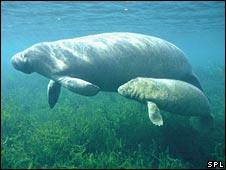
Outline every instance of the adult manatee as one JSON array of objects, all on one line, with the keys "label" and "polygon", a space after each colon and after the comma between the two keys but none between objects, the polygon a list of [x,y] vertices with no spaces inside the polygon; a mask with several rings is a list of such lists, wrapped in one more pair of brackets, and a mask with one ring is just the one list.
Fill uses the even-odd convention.
[{"label": "adult manatee", "polygon": [[160,109],[168,112],[177,114],[185,116],[196,116],[196,119],[192,119],[196,124],[195,126],[199,128],[206,127],[213,127],[213,118],[211,114],[210,106],[209,102],[207,98],[203,93],[203,92],[196,87],[190,84],[183,81],[170,79],[163,79],[147,78],[139,77],[134,79],[133,79],[126,83],[122,85],[118,88],[118,92],[123,96],[129,98],[134,99],[147,104],[148,108],[149,117],[152,123],[159,126],[163,126],[163,121],[162,116],[160,112]]},{"label": "adult manatee", "polygon": [[191,66],[182,51],[174,45],[162,39],[142,34],[122,32],[117,32],[115,33],[106,33],[71,39],[60,40],[51,42],[44,42],[36,44],[25,50],[16,54],[12,57],[11,62],[14,68],[28,74],[34,72],[36,72],[50,79],[50,80],[47,90],[49,104],[51,108],[55,105],[59,97],[61,85],[66,88],[78,94],[90,96],[95,95],[99,90],[108,91],[116,91],[119,86],[136,77],[142,77],[165,78],[182,80],[190,83],[202,89],[198,79],[192,70]]}]

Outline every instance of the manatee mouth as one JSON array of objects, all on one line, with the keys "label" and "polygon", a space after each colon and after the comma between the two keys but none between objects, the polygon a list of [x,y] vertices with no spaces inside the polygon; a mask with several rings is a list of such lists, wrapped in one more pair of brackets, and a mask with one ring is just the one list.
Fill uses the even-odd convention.
[{"label": "manatee mouth", "polygon": [[20,66],[21,67],[15,56],[11,59],[11,63],[16,70],[20,70]]},{"label": "manatee mouth", "polygon": [[125,97],[129,97],[129,93],[130,93],[132,89],[126,84],[124,84],[120,86],[117,91],[118,91],[119,94]]},{"label": "manatee mouth", "polygon": [[120,95],[123,95],[123,87],[121,86],[117,89],[119,90],[117,90]]},{"label": "manatee mouth", "polygon": [[19,54],[14,55],[11,60],[11,63],[15,69],[27,74],[29,74],[33,72],[30,68],[28,63],[26,59],[25,59],[21,53],[17,53]]}]

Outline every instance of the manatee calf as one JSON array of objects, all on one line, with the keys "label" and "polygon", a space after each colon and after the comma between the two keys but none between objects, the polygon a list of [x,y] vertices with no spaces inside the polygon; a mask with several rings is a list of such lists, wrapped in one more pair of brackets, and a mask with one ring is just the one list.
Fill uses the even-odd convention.
[{"label": "manatee calf", "polygon": [[167,79],[163,79],[147,78],[139,77],[134,79],[133,79],[126,83],[122,85],[118,88],[118,93],[125,97],[137,100],[141,102],[147,103],[148,111],[150,120],[154,124],[159,126],[163,125],[163,120],[160,111],[160,109],[168,112],[186,116],[197,116],[196,122],[199,128],[206,126],[213,127],[213,118],[210,111],[210,107],[209,102],[207,98],[203,93],[203,92],[196,87],[188,83],[178,80]]},{"label": "manatee calf", "polygon": [[107,91],[117,91],[119,86],[136,77],[145,77],[162,78],[179,79],[190,83],[202,89],[198,79],[192,70],[191,66],[182,51],[174,45],[162,39],[142,34],[122,32],[118,32],[114,33],[106,33],[71,39],[60,40],[51,42],[44,42],[36,44],[13,56],[11,62],[15,69],[28,74],[34,72],[36,72],[46,77],[50,80],[47,90],[49,104],[52,109],[56,103],[60,93],[61,85],[71,91],[82,95],[91,96],[97,94],[100,90]]}]

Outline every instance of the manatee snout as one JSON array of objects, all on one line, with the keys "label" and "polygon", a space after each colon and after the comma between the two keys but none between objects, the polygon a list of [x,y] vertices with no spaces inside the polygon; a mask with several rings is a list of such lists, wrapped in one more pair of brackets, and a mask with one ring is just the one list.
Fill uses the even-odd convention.
[{"label": "manatee snout", "polygon": [[118,93],[123,96],[128,97],[132,90],[132,88],[129,83],[126,83],[122,85],[118,88]]},{"label": "manatee snout", "polygon": [[125,97],[129,97],[130,99],[134,94],[135,96],[135,89],[134,89],[136,85],[137,79],[133,79],[131,80],[126,83],[122,85],[118,88],[118,93],[123,96]]},{"label": "manatee snout", "polygon": [[127,94],[126,85],[127,84],[125,84],[121,85],[118,89],[118,92],[120,95],[125,96]]},{"label": "manatee snout", "polygon": [[18,53],[16,54],[12,57],[10,63],[11,61],[11,63],[15,69],[27,74],[33,73],[32,72],[32,71],[29,66],[26,57],[25,59],[22,53]]}]

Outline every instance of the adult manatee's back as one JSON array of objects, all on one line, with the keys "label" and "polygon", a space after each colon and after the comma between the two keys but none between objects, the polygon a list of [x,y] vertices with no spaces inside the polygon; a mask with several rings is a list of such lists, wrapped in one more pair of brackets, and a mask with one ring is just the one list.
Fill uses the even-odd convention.
[{"label": "adult manatee's back", "polygon": [[[70,73],[73,77],[77,77],[97,85],[103,90],[117,90],[118,87],[129,80],[138,76],[162,78],[167,78],[183,80],[192,84],[201,89],[200,83],[192,71],[191,65],[190,65],[183,52],[176,46],[162,39],[146,35],[133,33],[106,33],[102,34],[94,35],[84,37],[66,40],[62,40],[50,43],[50,49],[55,49],[55,52],[61,48],[65,51],[63,57],[67,57],[64,61],[69,68],[66,72],[66,74]],[[61,54],[57,57],[61,58]]]},{"label": "adult manatee's back", "polygon": [[191,66],[185,57],[183,52],[174,45],[162,39],[146,35],[133,33],[122,33],[107,33],[87,36],[78,38],[62,40],[51,42],[45,42],[36,44],[25,50],[15,55],[11,60],[13,65],[16,69],[26,73],[36,72],[50,79],[51,79],[48,88],[49,101],[53,101],[54,105],[60,92],[60,86],[62,85],[72,91],[80,94],[89,95],[95,95],[99,90],[110,91],[116,91],[119,86],[136,77],[166,78],[183,80],[196,86],[201,89],[200,83],[192,70]]}]

